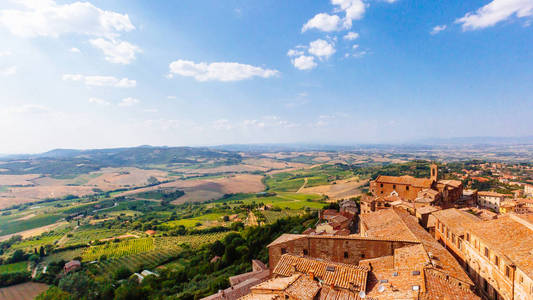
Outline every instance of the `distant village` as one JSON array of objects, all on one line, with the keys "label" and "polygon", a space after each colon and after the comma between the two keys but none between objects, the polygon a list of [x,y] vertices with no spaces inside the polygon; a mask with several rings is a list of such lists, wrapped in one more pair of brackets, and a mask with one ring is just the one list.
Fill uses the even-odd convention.
[{"label": "distant village", "polygon": [[[473,170],[447,173],[447,179],[442,179],[437,164],[430,165],[430,178],[417,178],[410,176],[379,176],[370,182],[368,193],[356,201],[352,199],[340,201],[337,207],[320,210],[318,223],[301,234],[285,233],[268,245],[269,260],[268,265],[256,260],[252,261],[252,271],[229,278],[231,287],[203,299],[206,300],[239,299],[243,300],[308,299],[493,299],[533,299],[533,185],[529,178],[522,178],[520,174],[532,173],[530,164],[510,166],[496,163],[481,163]],[[475,189],[489,182],[499,182],[507,192]],[[520,172],[508,172],[509,168]]]}]

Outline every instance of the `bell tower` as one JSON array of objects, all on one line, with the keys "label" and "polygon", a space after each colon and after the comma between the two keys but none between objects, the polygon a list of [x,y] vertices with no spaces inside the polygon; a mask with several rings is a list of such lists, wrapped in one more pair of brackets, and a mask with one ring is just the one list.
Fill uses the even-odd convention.
[{"label": "bell tower", "polygon": [[430,166],[430,179],[436,182],[437,180],[438,182],[438,166],[434,163],[433,162]]}]

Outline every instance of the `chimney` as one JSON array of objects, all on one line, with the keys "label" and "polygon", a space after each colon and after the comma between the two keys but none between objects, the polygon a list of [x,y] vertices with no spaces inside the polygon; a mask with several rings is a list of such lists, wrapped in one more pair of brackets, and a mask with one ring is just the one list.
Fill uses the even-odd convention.
[{"label": "chimney", "polygon": [[314,270],[312,269],[310,270],[309,271],[309,278],[312,280],[314,280],[315,276],[314,277],[315,273],[314,275]]},{"label": "chimney", "polygon": [[292,265],[293,272],[297,272],[297,265],[298,264],[294,263]]}]

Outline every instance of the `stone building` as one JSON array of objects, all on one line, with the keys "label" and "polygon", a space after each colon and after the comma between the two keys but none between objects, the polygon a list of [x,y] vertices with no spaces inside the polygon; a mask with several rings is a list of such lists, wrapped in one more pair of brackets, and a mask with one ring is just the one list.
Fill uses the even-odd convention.
[{"label": "stone building", "polygon": [[522,300],[533,299],[533,215],[519,215],[508,214],[497,219],[488,221],[470,224],[466,229],[464,247],[463,249],[467,265],[466,269],[478,287],[481,294],[488,299]]},{"label": "stone building", "polygon": [[489,191],[479,191],[478,194],[478,202],[477,204],[482,207],[491,209],[496,211],[497,212],[499,211],[500,205],[505,199],[506,195],[495,192]]},{"label": "stone building", "polygon": [[370,192],[376,197],[398,196],[400,199],[411,202],[416,202],[436,205],[454,203],[460,200],[463,196],[463,185],[461,181],[457,180],[438,180],[438,169],[437,165],[433,164],[430,167],[431,178],[416,178],[408,175],[400,176],[378,176],[375,180],[370,182]]},{"label": "stone building", "polygon": [[464,238],[466,229],[471,223],[482,222],[482,220],[470,213],[453,208],[434,212],[431,214],[435,217],[436,221],[434,235],[435,233],[435,239],[445,246],[456,258],[464,267],[465,262],[464,245]]},{"label": "stone building", "polygon": [[269,252],[271,275],[270,279],[250,288],[250,293],[239,299],[243,300],[275,300],[360,299],[418,299],[427,300],[450,299],[480,300],[472,291],[472,282],[455,259],[418,224],[416,218],[403,211],[391,209],[377,211],[361,218],[364,236],[314,236],[287,234],[281,236],[268,246]]}]

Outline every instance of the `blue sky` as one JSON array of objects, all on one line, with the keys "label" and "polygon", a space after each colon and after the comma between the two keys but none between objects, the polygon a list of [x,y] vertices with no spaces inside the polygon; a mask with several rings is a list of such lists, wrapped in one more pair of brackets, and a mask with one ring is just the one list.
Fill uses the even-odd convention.
[{"label": "blue sky", "polygon": [[397,143],[432,137],[442,138],[470,136],[531,136],[533,104],[533,0],[451,1],[363,1],[359,0],[237,1],[109,1],[7,0],[0,3],[0,124],[2,138],[0,153],[40,152],[55,148],[92,148],[143,145],[207,145],[241,143]]}]

